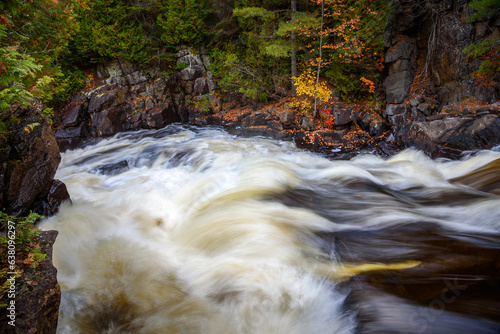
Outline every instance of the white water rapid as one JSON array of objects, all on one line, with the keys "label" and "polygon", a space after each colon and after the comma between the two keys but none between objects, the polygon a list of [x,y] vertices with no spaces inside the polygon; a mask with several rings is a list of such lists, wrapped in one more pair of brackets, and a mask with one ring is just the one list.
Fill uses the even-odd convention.
[{"label": "white water rapid", "polygon": [[[297,149],[293,143],[260,138],[241,138],[230,135],[220,128],[172,125],[160,130],[123,133],[90,146],[64,153],[56,177],[67,185],[72,201],[63,205],[57,215],[44,221],[41,228],[59,230],[53,257],[62,291],[58,333],[284,333],[354,333],[358,325],[355,311],[345,303],[350,289],[342,284],[350,275],[367,270],[361,267],[351,270],[345,256],[339,253],[335,238],[325,238],[342,232],[387,230],[399,225],[426,224],[456,240],[473,235],[498,235],[500,231],[500,197],[490,183],[466,178],[500,159],[500,152],[487,151],[462,161],[434,161],[417,151],[406,151],[386,160],[371,155],[361,156],[350,161],[330,161],[316,154]],[[398,263],[404,268],[417,266],[423,259],[415,255],[415,246],[394,248],[380,248],[381,260],[352,262]]]}]

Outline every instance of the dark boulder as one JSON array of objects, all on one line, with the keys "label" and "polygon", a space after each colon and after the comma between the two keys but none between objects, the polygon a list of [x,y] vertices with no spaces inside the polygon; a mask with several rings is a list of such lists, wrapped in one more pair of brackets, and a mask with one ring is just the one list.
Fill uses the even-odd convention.
[{"label": "dark boulder", "polygon": [[31,107],[27,107],[19,114],[22,118],[17,122],[9,122],[8,129],[10,134],[4,147],[2,160],[4,172],[2,178],[4,185],[2,207],[9,213],[17,216],[26,214],[37,197],[48,193],[55,173],[60,161],[59,149],[49,123],[46,118]]},{"label": "dark boulder", "polygon": [[65,185],[61,180],[53,179],[50,188],[47,194],[38,199],[33,205],[33,210],[44,216],[51,216],[57,213],[60,205],[65,201],[70,201],[70,196]]},{"label": "dark boulder", "polygon": [[363,130],[369,133],[373,137],[377,137],[381,135],[386,131],[390,130],[390,126],[376,111],[370,110],[365,110],[359,115],[357,122]]},{"label": "dark boulder", "polygon": [[84,105],[80,103],[79,103],[68,111],[63,121],[62,125],[66,127],[70,127],[75,126],[82,122],[84,120],[86,112],[85,113]]},{"label": "dark boulder", "polygon": [[117,105],[118,89],[111,89],[100,93],[96,94],[91,97],[88,108],[88,113],[94,114],[101,111],[113,106]]},{"label": "dark boulder", "polygon": [[208,81],[210,81],[206,78],[197,78],[195,81],[193,88],[193,93],[196,95],[201,95],[208,94],[209,92],[209,86]]},{"label": "dark boulder", "polygon": [[275,111],[275,115],[277,116],[279,120],[282,124],[284,128],[290,128],[294,127],[295,123],[296,116],[296,112],[292,110],[278,110],[280,111]]},{"label": "dark boulder", "polygon": [[403,104],[393,105],[389,104],[386,108],[386,114],[388,118],[391,125],[398,126],[407,123],[412,112],[412,108],[411,105]]},{"label": "dark boulder", "polygon": [[180,80],[185,81],[193,81],[203,76],[204,74],[202,69],[200,68],[193,68],[189,67],[180,71],[179,76]]},{"label": "dark boulder", "polygon": [[341,103],[339,103],[335,105],[333,109],[334,123],[335,126],[339,126],[346,125],[350,123],[355,122],[359,114],[359,111],[355,108],[351,106],[347,107]]},{"label": "dark boulder", "polygon": [[245,117],[241,122],[243,127],[258,126],[266,125],[270,122],[274,120],[274,118],[270,113],[266,112],[258,112]]},{"label": "dark boulder", "polygon": [[472,116],[436,120],[428,122],[414,122],[406,129],[402,128],[400,132],[401,139],[406,146],[413,147],[423,150],[428,153],[433,157],[438,157],[442,156],[454,158],[458,158],[463,150],[488,149],[500,144],[500,118],[498,115],[488,114],[474,119]]},{"label": "dark boulder", "polygon": [[120,107],[116,107],[107,109],[97,113],[93,113],[91,116],[92,123],[95,135],[98,136],[105,136],[114,134],[121,131],[125,130],[124,123],[125,125],[125,114]]},{"label": "dark boulder", "polygon": [[161,106],[157,106],[147,110],[143,112],[143,116],[145,121],[147,125],[146,127],[158,129],[163,127],[168,124],[180,121],[180,119],[175,110],[172,103]]},{"label": "dark boulder", "polygon": [[81,126],[63,128],[57,131],[55,134],[56,139],[65,139],[78,137],[79,138],[84,138],[90,135],[90,130],[88,126],[86,125],[79,125]]}]

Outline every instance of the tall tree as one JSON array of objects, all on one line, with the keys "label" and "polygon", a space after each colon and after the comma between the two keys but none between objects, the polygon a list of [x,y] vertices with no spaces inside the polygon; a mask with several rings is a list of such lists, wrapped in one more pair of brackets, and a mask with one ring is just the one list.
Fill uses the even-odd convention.
[{"label": "tall tree", "polygon": [[[296,88],[295,81],[293,78],[297,76],[297,44],[296,46],[297,38],[297,34],[294,28],[291,32],[291,51],[290,49],[291,57],[291,68],[292,86],[291,88],[292,96],[296,96]],[[291,0],[291,21],[294,25],[296,20],[297,6],[297,0]]]},{"label": "tall tree", "polygon": [[[382,34],[387,23],[387,18],[390,11],[390,4],[385,0],[310,0],[324,8],[324,20],[323,33],[319,34],[319,39],[324,38],[322,48],[323,54],[321,58],[323,74],[333,82],[341,96],[346,99],[354,99],[372,90],[374,80],[383,66],[383,44]],[[321,51],[313,47],[309,51],[317,55]],[[317,66],[316,57],[311,57],[311,65]]]},{"label": "tall tree", "polygon": [[324,0],[321,1],[322,4],[321,11],[321,22],[319,36],[319,57],[317,61],[318,63],[317,68],[317,72],[315,88],[314,109],[313,119],[316,119],[317,113],[317,94],[319,82],[319,78],[321,70],[322,54],[323,33],[324,13]]},{"label": "tall tree", "polygon": [[[276,62],[282,59],[289,59],[290,62],[287,82],[291,82],[292,91],[292,95],[295,95],[296,89],[293,79],[297,74],[298,53],[299,45],[303,44],[309,38],[299,32],[311,29],[311,27],[317,25],[317,20],[312,13],[306,12],[297,12],[297,0],[292,0],[289,4],[289,8],[283,7],[271,9],[260,7],[249,7],[235,8],[234,15],[240,19],[240,24],[247,42],[251,40],[256,44],[262,56],[268,56],[276,58]],[[303,36],[300,42],[298,36]]]}]

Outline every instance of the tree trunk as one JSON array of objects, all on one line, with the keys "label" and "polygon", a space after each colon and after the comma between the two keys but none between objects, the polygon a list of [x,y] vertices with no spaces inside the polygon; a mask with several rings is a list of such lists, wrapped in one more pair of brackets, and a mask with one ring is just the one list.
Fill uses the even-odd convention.
[{"label": "tree trunk", "polygon": [[314,109],[313,120],[315,120],[317,115],[317,91],[319,83],[319,78],[321,66],[322,58],[322,47],[323,31],[324,11],[324,0],[322,0],[321,24],[320,31],[319,55],[317,74],[315,90]]},{"label": "tree trunk", "polygon": [[[291,73],[292,81],[291,79],[292,85],[292,96],[296,96],[296,93],[295,80],[292,78],[297,76],[297,61],[296,46],[296,42],[297,36],[295,31],[294,29],[291,33]],[[294,22],[297,9],[297,1],[295,0],[291,0],[291,11],[292,9],[291,18],[292,22]]]}]

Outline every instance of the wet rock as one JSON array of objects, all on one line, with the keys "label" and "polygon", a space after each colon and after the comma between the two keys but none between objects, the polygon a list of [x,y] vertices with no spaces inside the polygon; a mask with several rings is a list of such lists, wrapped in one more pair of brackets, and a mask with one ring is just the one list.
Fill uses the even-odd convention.
[{"label": "wet rock", "polygon": [[469,137],[473,140],[473,143],[468,144],[468,148],[490,148],[500,144],[500,117],[496,115],[487,115],[475,120],[473,124],[465,130],[465,135]]},{"label": "wet rock", "polygon": [[58,139],[64,139],[80,137],[81,138],[87,137],[90,133],[88,126],[84,125],[79,126],[71,128],[65,128],[61,129],[56,132],[55,137]]},{"label": "wet rock", "polygon": [[386,158],[390,157],[401,151],[402,147],[396,143],[393,142],[383,141],[379,143],[378,143],[376,147],[376,154],[380,156]]},{"label": "wet rock", "polygon": [[415,122],[410,125],[408,131],[402,134],[402,140],[405,145],[409,147],[415,147],[429,153],[432,157],[436,157],[440,155],[440,150],[444,143],[442,139],[443,134],[448,134],[461,128],[472,120],[471,118],[457,118],[453,119],[449,119],[437,120],[429,122]]},{"label": "wet rock", "polygon": [[[390,293],[386,292],[377,285],[367,281],[363,278],[355,277],[349,284],[351,291],[346,303],[349,307],[353,307],[356,311],[356,317],[359,324],[356,332],[362,334],[389,333],[420,333],[424,334],[473,333],[497,333],[500,329],[500,325],[495,322],[461,313],[448,310],[454,303],[444,301],[454,301],[464,293],[453,287],[452,283],[445,284],[444,282],[456,282],[456,280],[441,280],[441,287],[437,296],[426,304],[419,305]],[[473,303],[481,303],[481,298],[477,298]],[[408,293],[415,295],[420,292],[413,291]],[[399,286],[400,282],[394,283],[391,284]],[[428,285],[420,283],[420,285]]]},{"label": "wet rock", "polygon": [[57,213],[60,205],[65,201],[70,201],[70,196],[65,185],[61,180],[53,179],[48,193],[44,197],[39,199],[34,203],[33,207],[34,211],[46,217],[52,216]]},{"label": "wet rock", "polygon": [[290,135],[283,132],[278,132],[267,126],[253,126],[251,127],[241,128],[235,127],[237,128],[231,128],[229,132],[233,134],[240,135],[240,136],[249,137],[260,136],[282,140],[290,140]]},{"label": "wet rock", "polygon": [[[402,134],[403,142],[408,146],[414,146],[427,152],[433,157],[446,156],[452,152],[460,152],[464,150],[483,149],[489,149],[500,144],[500,119],[498,115],[489,114],[475,119],[472,117],[460,117],[449,119],[436,120],[429,122],[415,122],[410,125],[408,131]],[[452,156],[452,158],[458,158],[458,156]]]},{"label": "wet rock", "polygon": [[161,128],[168,124],[175,122],[179,120],[174,110],[172,110],[171,106],[167,105],[168,106],[160,106],[150,109],[145,112],[145,119],[147,124],[150,128],[154,128],[156,129]]},{"label": "wet rock", "polygon": [[52,183],[47,196],[47,200],[50,210],[47,215],[51,215],[56,214],[58,210],[60,205],[65,201],[70,200],[70,196],[67,190],[66,186],[62,181],[55,179],[52,182]]},{"label": "wet rock", "polygon": [[116,175],[121,173],[129,169],[129,165],[127,161],[125,160],[115,163],[111,163],[100,166],[95,169],[94,169],[90,172],[99,173],[105,175]]}]

